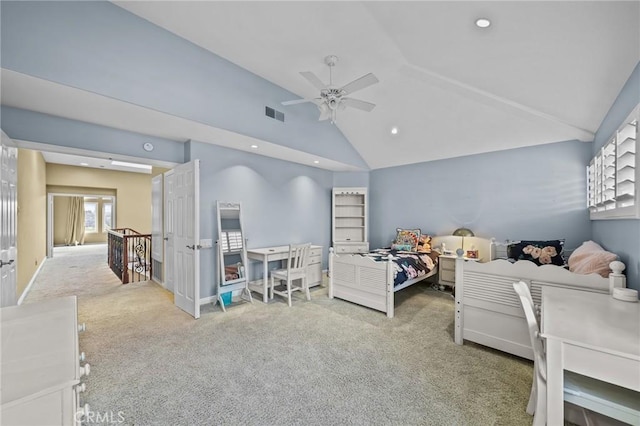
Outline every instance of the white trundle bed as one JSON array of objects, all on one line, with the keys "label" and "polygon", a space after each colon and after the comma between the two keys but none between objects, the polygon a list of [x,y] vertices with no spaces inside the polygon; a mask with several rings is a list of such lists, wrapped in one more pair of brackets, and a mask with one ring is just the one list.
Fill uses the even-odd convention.
[{"label": "white trundle bed", "polygon": [[626,287],[626,279],[622,272],[626,265],[618,261],[609,264],[612,271],[607,279],[597,274],[584,275],[573,273],[561,266],[549,265],[539,266],[529,260],[520,260],[514,263],[504,260],[496,260],[486,263],[469,262],[462,259],[456,259],[455,310],[455,343],[462,345],[465,340],[474,342],[525,358],[533,359],[527,323],[518,298],[511,284],[521,280],[528,284],[536,307],[539,308],[541,303],[541,289],[546,286],[567,288],[590,292],[609,293],[612,287]]},{"label": "white trundle bed", "polygon": [[[427,273],[394,286],[394,267],[393,260],[390,256],[386,261],[377,261],[365,255],[357,254],[337,254],[330,248],[329,265],[329,298],[338,298],[384,312],[390,318],[394,318],[394,293],[437,274],[438,270],[437,264]],[[432,247],[441,247],[443,242],[447,248],[455,251],[464,242],[464,249],[478,250],[478,260],[483,261],[490,260],[494,252],[494,246],[490,240],[476,237],[465,237],[463,241],[460,237],[449,236],[433,237],[431,241]]]}]

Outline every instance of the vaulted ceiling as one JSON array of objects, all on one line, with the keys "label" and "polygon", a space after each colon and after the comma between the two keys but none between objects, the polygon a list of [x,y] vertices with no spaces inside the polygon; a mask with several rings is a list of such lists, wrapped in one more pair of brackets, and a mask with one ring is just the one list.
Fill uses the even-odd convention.
[{"label": "vaulted ceiling", "polygon": [[[407,1],[352,2],[348,1],[297,2],[247,1],[114,1],[116,5],[171,32],[303,98],[318,97],[318,90],[299,74],[310,70],[327,84],[330,72],[323,59],[330,54],[340,58],[333,70],[333,84],[340,86],[371,71],[380,82],[354,93],[353,97],[377,104],[371,113],[349,108],[338,112],[336,125],[372,169],[569,140],[591,141],[600,123],[640,59],[640,2],[634,1]],[[110,97],[3,69],[2,82],[2,104],[179,141],[191,139],[236,147],[253,143],[250,137]],[[262,154],[313,166],[313,154],[266,140]],[[334,158],[318,166],[331,170],[349,170],[355,168]],[[279,106],[285,114],[305,108],[316,114],[314,104]],[[474,21],[483,16],[491,21],[489,28],[478,28]],[[273,99],[275,105],[292,98]]]},{"label": "vaulted ceiling", "polygon": [[[298,73],[311,70],[326,83],[330,77],[323,58],[331,53],[340,57],[332,77],[338,86],[372,71],[381,82],[358,92],[352,96],[378,105],[371,113],[349,109],[339,111],[337,125],[371,168],[377,168],[575,139],[589,142],[640,58],[640,2],[568,1],[460,2],[456,1],[296,2],[120,2],[114,3],[304,98],[318,97],[317,90]],[[478,17],[489,18],[492,24],[483,30],[474,24]],[[301,105],[281,107],[286,112]],[[394,125],[399,131],[395,136],[389,131]]]}]

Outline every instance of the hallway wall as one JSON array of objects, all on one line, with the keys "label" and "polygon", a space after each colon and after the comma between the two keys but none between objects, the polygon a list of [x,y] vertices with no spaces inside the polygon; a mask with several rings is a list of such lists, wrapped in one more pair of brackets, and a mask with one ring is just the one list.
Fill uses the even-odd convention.
[{"label": "hallway wall", "polygon": [[[95,194],[112,194],[115,190],[116,200],[116,226],[131,228],[142,233],[151,233],[151,174],[134,173],[55,164],[47,164],[46,168],[47,192]],[[82,183],[82,191],[78,193],[77,188],[78,183]]]},{"label": "hallway wall", "polygon": [[[69,209],[69,204],[72,198],[71,196],[55,196],[53,201],[54,207],[53,241],[55,246],[65,245],[66,227],[67,217]],[[84,239],[84,244],[107,243],[107,232],[85,232]],[[100,226],[102,222],[102,214],[103,210],[102,206],[105,202],[100,198],[96,198],[96,201],[99,205],[98,212],[97,225]],[[78,195],[99,195],[92,192],[88,193],[82,192]],[[115,196],[115,190],[113,190],[111,195]]]},{"label": "hallway wall", "polygon": [[19,149],[18,154],[18,231],[17,240],[18,260],[17,295],[20,296],[30,281],[33,275],[46,256],[46,207],[47,203],[46,188],[46,171],[44,158],[40,152],[31,150]]}]

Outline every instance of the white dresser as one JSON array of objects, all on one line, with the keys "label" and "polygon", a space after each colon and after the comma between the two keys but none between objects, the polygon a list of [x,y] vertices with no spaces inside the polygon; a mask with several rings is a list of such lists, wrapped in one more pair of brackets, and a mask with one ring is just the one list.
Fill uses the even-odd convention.
[{"label": "white dresser", "polygon": [[309,287],[317,286],[322,284],[322,256],[323,246],[312,246],[309,252],[309,260],[307,270],[307,282]]},{"label": "white dresser", "polygon": [[79,383],[81,376],[89,374],[89,364],[79,365],[85,354],[79,354],[78,332],[85,328],[77,324],[77,303],[75,295],[36,303],[0,308],[1,338],[0,379],[1,383],[0,410],[0,423],[7,426],[20,425],[79,425],[83,416],[89,412],[88,404],[81,408],[79,395],[84,389],[84,384]]}]

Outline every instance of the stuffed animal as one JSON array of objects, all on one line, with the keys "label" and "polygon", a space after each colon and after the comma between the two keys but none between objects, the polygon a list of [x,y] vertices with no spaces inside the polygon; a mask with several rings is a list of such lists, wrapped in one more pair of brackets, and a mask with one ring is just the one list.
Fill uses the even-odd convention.
[{"label": "stuffed animal", "polygon": [[417,246],[417,251],[419,252],[430,253],[431,251],[431,243],[432,237],[428,235],[421,235],[420,237]]}]

